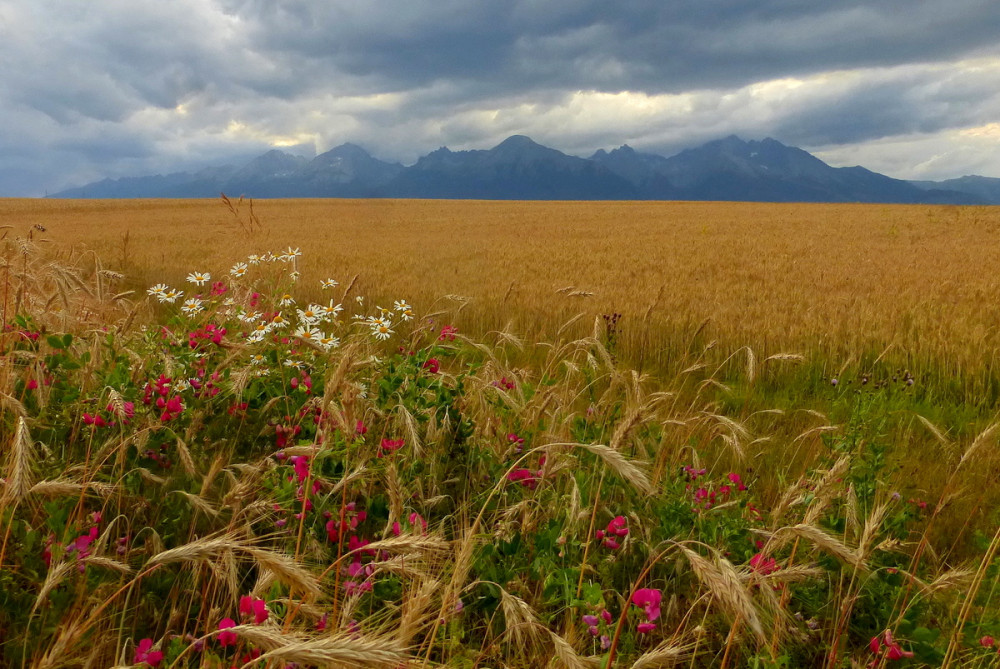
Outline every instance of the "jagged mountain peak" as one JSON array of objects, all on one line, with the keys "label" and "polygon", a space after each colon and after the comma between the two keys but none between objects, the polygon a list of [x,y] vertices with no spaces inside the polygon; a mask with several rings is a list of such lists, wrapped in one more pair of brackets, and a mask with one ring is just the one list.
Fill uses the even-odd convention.
[{"label": "jagged mountain peak", "polygon": [[598,150],[588,159],[572,156],[538,143],[524,135],[512,135],[490,149],[452,151],[444,146],[426,155],[409,167],[380,161],[355,144],[344,143],[310,160],[273,148],[238,168],[210,169],[161,177],[140,177],[103,181],[58,193],[52,197],[208,197],[221,191],[253,197],[393,197],[505,199],[636,199],[827,202],[917,202],[967,204],[1000,203],[1000,180],[974,176],[943,182],[908,183],[861,168],[834,168],[798,147],[788,146],[773,138],[746,141],[734,134],[667,157],[639,151],[626,144],[611,150]]}]

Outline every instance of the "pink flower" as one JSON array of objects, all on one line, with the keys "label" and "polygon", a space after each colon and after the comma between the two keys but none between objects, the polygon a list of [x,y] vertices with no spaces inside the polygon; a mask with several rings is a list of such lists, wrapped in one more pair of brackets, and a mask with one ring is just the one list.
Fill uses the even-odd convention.
[{"label": "pink flower", "polygon": [[423,362],[422,368],[427,370],[430,374],[437,374],[439,371],[440,365],[439,361],[435,358],[429,358],[424,364]]},{"label": "pink flower", "polygon": [[995,644],[995,639],[991,636],[987,635],[979,638],[979,643],[982,647],[987,648],[993,647]]},{"label": "pink flower", "polygon": [[267,620],[269,615],[265,600],[252,597],[248,595],[240,598],[239,609],[241,615],[248,616],[253,615],[255,624],[260,624]]},{"label": "pink flower", "polygon": [[777,564],[774,558],[770,557],[765,558],[762,553],[757,553],[750,559],[749,563],[752,570],[762,575],[768,575],[780,569],[780,565]]},{"label": "pink flower", "polygon": [[729,481],[736,485],[739,491],[743,491],[747,489],[746,485],[742,481],[740,477],[737,473],[729,473],[728,476]]},{"label": "pink flower", "polygon": [[494,381],[493,384],[496,387],[502,388],[506,390],[511,390],[516,387],[515,381],[504,376],[498,381]]},{"label": "pink flower", "polygon": [[183,412],[184,408],[179,395],[175,395],[168,400],[166,400],[163,406],[164,410],[159,418],[163,422],[167,422],[171,420],[182,412]]},{"label": "pink flower", "polygon": [[359,419],[356,424],[356,434],[361,435],[366,434],[368,430],[363,421]]},{"label": "pink flower", "polygon": [[419,525],[422,532],[426,532],[427,522],[419,513],[413,512],[408,516],[408,520],[411,526],[415,528]]},{"label": "pink flower", "polygon": [[134,664],[145,663],[153,667],[157,667],[163,658],[163,652],[151,650],[154,642],[149,638],[145,638],[140,641],[136,649]]},{"label": "pink flower", "polygon": [[221,630],[218,636],[219,643],[222,647],[226,647],[237,644],[238,636],[235,632],[227,631],[231,628],[236,626],[236,623],[230,618],[223,618],[218,624],[218,629]]},{"label": "pink flower", "polygon": [[620,544],[616,537],[623,537],[628,535],[627,519],[623,516],[618,515],[608,523],[606,530],[600,530],[596,531],[595,535],[598,540],[602,540],[602,545],[607,548],[614,550],[619,548]]},{"label": "pink flower", "polygon": [[655,623],[648,622],[646,623],[640,623],[637,627],[637,631],[641,634],[646,634],[652,631],[657,627]]},{"label": "pink flower", "polygon": [[660,615],[660,605],[662,598],[662,594],[659,590],[653,589],[646,588],[637,590],[633,595],[632,603],[643,608],[649,622],[656,620]]},{"label": "pink flower", "polygon": [[889,660],[895,660],[905,658],[912,658],[915,654],[911,651],[903,651],[898,644],[894,644],[888,647],[889,648],[886,656]]},{"label": "pink flower", "polygon": [[628,535],[629,531],[627,527],[627,520],[624,516],[618,515],[608,523],[607,532],[609,534],[613,533],[617,536],[624,536]]},{"label": "pink flower", "polygon": [[883,642],[887,652],[885,656],[887,660],[896,660],[906,658],[910,658],[914,656],[913,651],[904,651],[901,647],[894,639],[891,630],[886,630],[881,639],[877,636],[872,638],[869,644],[869,647],[872,653],[878,655],[883,647]]},{"label": "pink flower", "polygon": [[454,341],[455,335],[458,331],[457,327],[451,325],[443,326],[438,340],[441,341]]},{"label": "pink flower", "polygon": [[308,477],[310,468],[309,465],[309,456],[293,456],[290,461],[293,463],[296,478],[299,483],[303,482]]},{"label": "pink flower", "polygon": [[382,439],[377,456],[380,458],[398,450],[404,445],[404,439],[393,440],[387,439]]},{"label": "pink flower", "polygon": [[519,468],[507,474],[507,480],[514,482],[519,482],[521,485],[533,490],[537,487],[538,482],[535,473],[528,469],[524,468]]}]

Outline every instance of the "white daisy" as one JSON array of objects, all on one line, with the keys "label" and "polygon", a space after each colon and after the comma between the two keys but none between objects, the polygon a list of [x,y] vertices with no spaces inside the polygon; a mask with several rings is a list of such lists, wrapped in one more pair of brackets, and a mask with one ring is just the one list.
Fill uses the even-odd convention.
[{"label": "white daisy", "polygon": [[391,328],[392,324],[390,321],[383,319],[376,319],[380,322],[372,325],[372,333],[375,337],[375,338],[383,341],[388,339],[394,332]]},{"label": "white daisy", "polygon": [[294,298],[289,294],[284,294],[279,301],[279,306],[291,306],[295,304]]},{"label": "white daisy", "polygon": [[248,257],[248,261],[250,265],[259,265],[262,260],[261,256],[257,254],[250,254]]},{"label": "white daisy", "polygon": [[296,310],[299,320],[311,325],[317,322],[321,317],[320,307],[317,305],[310,305],[304,309],[298,309]]},{"label": "white daisy", "polygon": [[245,323],[251,323],[257,321],[261,316],[260,312],[253,311],[243,313],[239,316],[239,320]]},{"label": "white daisy", "polygon": [[394,302],[394,309],[399,313],[401,318],[405,321],[409,321],[413,319],[412,307],[405,302],[405,300],[398,300]]},{"label": "white daisy", "polygon": [[277,329],[286,327],[288,325],[288,321],[281,314],[279,311],[272,319],[269,326],[273,329]]},{"label": "white daisy", "polygon": [[202,300],[195,298],[190,298],[183,303],[181,311],[189,315],[193,315],[203,311]]},{"label": "white daisy", "polygon": [[305,341],[310,341],[314,342],[319,340],[322,333],[310,325],[298,326],[293,335]]},{"label": "white daisy", "polygon": [[162,283],[159,283],[147,289],[147,293],[151,296],[155,297],[160,298],[169,290],[168,286]]},{"label": "white daisy", "polygon": [[197,285],[203,285],[211,279],[211,274],[207,272],[192,272],[187,277],[187,281],[193,283]]},{"label": "white daisy", "polygon": [[337,281],[331,278],[328,278],[321,281],[321,285],[322,289],[331,289],[340,284]]},{"label": "white daisy", "polygon": [[299,271],[292,271],[289,276],[292,282],[297,282],[301,275]]},{"label": "white daisy", "polygon": [[338,347],[340,344],[340,339],[330,334],[323,334],[319,339],[317,343],[325,350],[329,351],[330,349]]},{"label": "white daisy", "polygon": [[302,255],[300,248],[296,247],[294,248],[289,246],[285,253],[287,255],[290,257],[298,257]]},{"label": "white daisy", "polygon": [[235,277],[241,277],[245,275],[248,271],[248,267],[246,263],[242,262],[237,262],[230,270],[230,274]]},{"label": "white daisy", "polygon": [[331,299],[328,305],[311,305],[311,308],[316,306],[316,310],[323,318],[330,319],[336,319],[338,315],[343,309],[342,304],[334,304],[334,301]]},{"label": "white daisy", "polygon": [[255,354],[250,356],[250,363],[253,365],[261,365],[266,361],[265,357],[261,354]]},{"label": "white daisy", "polygon": [[290,359],[286,359],[283,364],[287,367],[298,369],[305,367],[303,361],[299,360]]},{"label": "white daisy", "polygon": [[171,289],[165,293],[161,296],[159,298],[161,302],[169,303],[173,303],[179,298],[183,297],[183,291],[179,291],[175,289]]}]

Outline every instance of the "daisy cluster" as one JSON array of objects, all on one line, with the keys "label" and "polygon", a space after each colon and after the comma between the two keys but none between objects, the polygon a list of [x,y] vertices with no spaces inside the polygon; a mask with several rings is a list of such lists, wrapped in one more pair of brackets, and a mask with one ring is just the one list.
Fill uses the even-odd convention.
[{"label": "daisy cluster", "polygon": [[[229,270],[229,280],[242,288],[242,299],[238,299],[231,294],[221,301],[226,315],[235,317],[248,328],[244,333],[245,342],[257,343],[274,336],[293,337],[327,351],[339,346],[342,340],[332,331],[341,324],[338,318],[344,307],[333,298],[325,304],[309,303],[299,307],[294,296],[284,292],[272,302],[272,309],[268,311],[259,292],[254,291],[252,284],[244,285],[253,267],[275,263],[291,265],[288,277],[293,284],[299,280],[298,259],[303,254],[299,248],[288,247],[286,251],[277,254],[270,252],[248,255],[246,259],[235,263]],[[394,323],[414,320],[414,313],[411,306],[404,300],[395,300],[392,309],[376,306],[374,314],[355,314],[354,319],[357,324],[367,327],[371,336],[380,341],[388,340],[395,332]],[[148,294],[160,303],[173,304],[181,300],[180,311],[192,317],[206,309],[206,297],[199,293],[184,300],[184,291],[173,288],[163,283],[158,283],[147,290]],[[224,281],[214,281],[211,272],[196,271],[188,274],[186,280],[195,287],[208,287],[209,299],[229,294],[229,288]],[[334,278],[320,280],[322,290],[332,290],[340,284]],[[360,308],[364,306],[364,297],[359,295],[355,299]]]}]

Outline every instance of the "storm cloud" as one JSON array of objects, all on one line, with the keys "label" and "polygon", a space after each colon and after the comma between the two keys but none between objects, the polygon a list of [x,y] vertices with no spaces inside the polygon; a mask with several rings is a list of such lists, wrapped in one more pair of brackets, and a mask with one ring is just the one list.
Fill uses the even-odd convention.
[{"label": "storm cloud", "polygon": [[635,0],[616,3],[560,0],[386,0],[367,3],[301,0],[90,0],[84,4],[43,0],[0,0],[0,195],[33,195],[106,177],[166,172],[237,162],[274,146],[309,156],[346,141],[358,143],[382,159],[407,162],[443,144],[455,149],[490,147],[511,134],[525,134],[560,150],[581,155],[623,144],[664,154],[733,133],[752,140],[768,136],[811,150],[835,165],[858,164],[902,178],[949,178],[972,172],[1000,177],[1000,4],[992,0],[893,0],[809,4],[800,0]]}]

